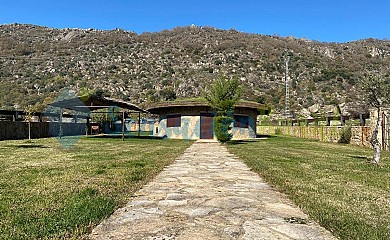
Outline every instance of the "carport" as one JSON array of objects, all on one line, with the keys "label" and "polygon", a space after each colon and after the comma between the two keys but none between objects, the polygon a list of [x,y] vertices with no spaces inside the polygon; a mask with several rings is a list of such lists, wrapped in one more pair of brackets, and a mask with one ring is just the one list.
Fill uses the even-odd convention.
[{"label": "carport", "polygon": [[[141,113],[149,113],[149,112],[139,107],[134,104],[117,99],[100,96],[94,95],[87,96],[83,96],[57,101],[51,104],[51,106],[61,108],[61,116],[64,109],[72,110],[85,113],[92,114],[92,111],[100,109],[108,108],[113,107],[118,107],[122,109],[122,141],[124,140],[125,134],[125,113],[138,113],[138,136],[140,136],[141,123],[140,121],[141,117]],[[88,127],[90,123],[90,116],[87,120]],[[62,119],[60,116],[60,121]]]}]

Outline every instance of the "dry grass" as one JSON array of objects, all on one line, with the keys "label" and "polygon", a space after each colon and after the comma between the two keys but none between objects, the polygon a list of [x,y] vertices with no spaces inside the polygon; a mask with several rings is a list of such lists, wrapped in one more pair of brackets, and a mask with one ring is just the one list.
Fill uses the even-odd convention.
[{"label": "dry grass", "polygon": [[45,239],[78,238],[87,232],[101,220],[111,214],[114,210],[128,201],[132,194],[181,154],[192,142],[188,141],[127,139],[123,144],[120,139],[106,139],[84,138],[72,149],[64,149],[54,138],[29,141],[4,141],[0,142],[0,205],[0,239]]}]

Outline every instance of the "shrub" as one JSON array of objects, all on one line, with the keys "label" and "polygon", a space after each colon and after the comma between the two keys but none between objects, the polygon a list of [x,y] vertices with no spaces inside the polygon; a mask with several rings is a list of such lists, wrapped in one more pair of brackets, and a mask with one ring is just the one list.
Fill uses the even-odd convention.
[{"label": "shrub", "polygon": [[232,139],[232,134],[230,133],[231,127],[231,123],[235,120],[231,117],[225,116],[216,116],[214,119],[214,131],[218,141],[222,142],[226,142]]},{"label": "shrub", "polygon": [[280,128],[276,128],[275,130],[275,134],[278,135],[282,134],[282,129]]},{"label": "shrub", "polygon": [[172,87],[168,87],[168,88],[163,89],[159,91],[160,96],[166,101],[168,101],[175,100],[176,98],[176,94],[173,88]]},{"label": "shrub", "polygon": [[338,143],[347,144],[349,144],[351,140],[352,134],[351,126],[346,126],[348,127],[343,127],[340,134],[340,140],[339,138]]},{"label": "shrub", "polygon": [[228,78],[223,76],[219,76],[210,87],[208,91],[205,96],[211,108],[217,112],[217,117],[214,118],[214,131],[217,138],[220,142],[227,142],[232,138],[232,134],[229,132],[231,128],[230,125],[235,120],[231,117],[233,113],[235,105],[241,96],[242,92],[241,84],[237,78]]}]

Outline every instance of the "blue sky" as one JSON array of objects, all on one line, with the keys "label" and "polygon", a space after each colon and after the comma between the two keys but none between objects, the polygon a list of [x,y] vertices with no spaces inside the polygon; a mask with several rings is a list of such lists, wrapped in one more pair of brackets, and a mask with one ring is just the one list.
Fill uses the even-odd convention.
[{"label": "blue sky", "polygon": [[11,23],[27,23],[58,28],[84,28],[107,29],[121,28],[139,33],[159,31],[166,29],[171,29],[177,26],[188,26],[192,24],[199,26],[211,26],[223,29],[233,28],[239,31],[254,33],[273,35],[303,37],[314,40],[332,42],[346,42],[370,37],[384,39],[390,39],[390,0],[345,0],[249,0],[245,1],[219,0],[180,1],[176,0],[148,0],[142,1],[122,0],[0,0],[0,24]]}]

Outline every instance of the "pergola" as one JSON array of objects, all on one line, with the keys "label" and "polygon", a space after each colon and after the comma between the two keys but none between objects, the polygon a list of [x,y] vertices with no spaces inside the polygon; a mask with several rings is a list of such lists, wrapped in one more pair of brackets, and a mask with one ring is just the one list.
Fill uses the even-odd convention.
[{"label": "pergola", "polygon": [[[58,101],[51,104],[51,106],[56,107],[63,109],[67,109],[76,111],[80,112],[89,113],[94,110],[107,108],[112,107],[118,107],[122,109],[122,141],[124,140],[125,118],[125,109],[130,110],[126,113],[138,113],[138,137],[140,134],[140,118],[141,113],[149,113],[149,112],[131,103],[125,102],[126,101],[105,97],[92,95],[90,96],[84,96]],[[87,120],[87,124],[89,124],[89,117]]]}]

